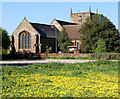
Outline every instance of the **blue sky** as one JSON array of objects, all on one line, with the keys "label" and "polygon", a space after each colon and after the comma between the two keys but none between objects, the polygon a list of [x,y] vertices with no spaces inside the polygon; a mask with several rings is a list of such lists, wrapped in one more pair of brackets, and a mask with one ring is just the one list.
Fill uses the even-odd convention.
[{"label": "blue sky", "polygon": [[91,6],[91,11],[95,13],[97,8],[98,8],[98,13],[101,14],[102,14],[112,21],[114,25],[118,28],[118,3],[116,2],[2,2],[2,28],[6,29],[8,32],[10,36],[22,21],[25,16],[29,22],[32,22],[46,24],[50,24],[54,18],[61,20],[68,21],[70,21],[70,8],[74,9],[73,10],[73,13],[77,13],[80,9],[80,12],[88,12],[89,10],[89,6]]}]

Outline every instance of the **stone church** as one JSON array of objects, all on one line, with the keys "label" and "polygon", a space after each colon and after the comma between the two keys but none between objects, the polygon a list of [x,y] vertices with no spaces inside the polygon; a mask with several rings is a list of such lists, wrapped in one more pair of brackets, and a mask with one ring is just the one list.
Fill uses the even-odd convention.
[{"label": "stone church", "polygon": [[[46,50],[46,46],[51,47],[52,47],[52,53],[58,52],[59,48],[57,46],[57,39],[59,35],[59,34],[62,30],[64,28],[69,38],[70,38],[73,45],[72,46],[68,46],[68,48],[72,48],[74,51],[74,47],[77,52],[80,52],[81,46],[80,47],[81,43],[80,38],[80,33],[78,32],[82,26],[82,25],[85,21],[87,17],[92,18],[92,15],[94,15],[95,13],[93,13],[91,12],[91,8],[89,6],[89,11],[87,12],[83,12],[73,13],[71,8],[70,16],[71,22],[68,22],[60,20],[54,19],[50,24],[50,25],[43,24],[37,23],[32,23],[27,20],[26,17],[23,20],[12,34],[10,37],[11,44],[10,45],[10,52],[19,53],[24,53],[22,52],[31,53],[37,54],[39,52],[44,53]],[[98,11],[98,8],[96,12],[97,15]]]}]

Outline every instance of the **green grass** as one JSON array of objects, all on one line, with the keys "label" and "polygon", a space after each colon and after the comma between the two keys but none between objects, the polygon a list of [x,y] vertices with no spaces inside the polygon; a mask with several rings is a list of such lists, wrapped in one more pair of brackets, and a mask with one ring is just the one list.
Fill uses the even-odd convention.
[{"label": "green grass", "polygon": [[[63,96],[64,97],[75,97],[76,95],[79,96],[83,97],[86,96],[98,96],[96,95],[104,97],[109,95],[112,96],[116,95],[117,90],[116,88],[112,94],[109,88],[113,88],[113,86],[118,84],[117,80],[118,78],[118,66],[120,63],[120,62],[106,61],[94,61],[96,62],[76,63],[66,63],[68,64],[61,63],[57,63],[51,62],[53,63],[39,64],[34,64],[21,67],[15,66],[3,66],[2,71],[2,82],[3,82],[2,86],[3,96],[22,97],[30,97],[33,93],[34,95],[32,96],[39,97],[43,97],[41,96],[48,97],[53,97],[51,96],[59,97]],[[101,88],[105,91],[100,95],[98,92],[100,87]],[[77,93],[74,92],[75,88]],[[102,73],[102,75],[98,75],[101,73]],[[103,84],[101,87],[99,86],[102,84]],[[95,87],[94,89],[92,88]],[[85,82],[85,86],[84,84]],[[96,84],[96,88],[95,86]],[[89,88],[89,92],[88,90]],[[25,93],[26,91],[26,95]]]},{"label": "green grass", "polygon": [[[20,74],[24,73],[28,74],[33,73],[40,73],[42,76],[42,74],[49,75],[52,71],[56,71],[60,70],[69,71],[77,72],[79,69],[79,71],[83,70],[86,71],[91,70],[91,72],[103,72],[107,74],[112,74],[111,70],[112,71],[117,72],[118,68],[118,63],[120,63],[120,62],[104,61],[97,61],[93,62],[79,63],[66,63],[68,64],[60,63],[54,63],[54,62],[42,64],[34,64],[21,67],[15,66],[3,66],[2,71],[4,77],[5,74],[10,75],[13,73],[14,74]],[[55,73],[52,75],[56,76],[54,75],[65,75],[61,73],[58,73],[60,74]],[[96,65],[96,68],[93,67],[93,65]],[[65,73],[66,76],[68,74],[66,73]],[[91,67],[88,66],[92,65],[91,66]],[[74,76],[76,75],[71,75]]]}]

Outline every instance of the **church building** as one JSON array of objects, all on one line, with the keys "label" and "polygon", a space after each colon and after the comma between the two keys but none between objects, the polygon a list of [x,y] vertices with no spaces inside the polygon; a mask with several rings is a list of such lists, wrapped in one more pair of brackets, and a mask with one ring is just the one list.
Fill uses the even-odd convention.
[{"label": "church building", "polygon": [[[82,26],[82,25],[85,21],[87,17],[92,18],[92,15],[96,14],[94,13],[91,12],[91,8],[89,6],[89,11],[87,12],[83,12],[73,13],[71,8],[70,16],[71,22],[68,22],[60,20],[54,19],[50,24],[50,25],[43,24],[37,23],[32,23],[27,20],[26,17],[23,20],[12,34],[10,37],[11,44],[10,45],[10,52],[19,53],[24,53],[22,52],[31,53],[37,54],[39,52],[44,53],[46,50],[46,46],[51,47],[52,47],[52,53],[58,52],[57,41],[57,37],[58,39],[59,34],[62,30],[64,28],[69,38],[70,38],[73,45],[72,46],[68,46],[68,52],[77,51],[75,52],[80,52],[81,48],[80,33],[78,32]],[[98,14],[98,8],[95,13]]]}]

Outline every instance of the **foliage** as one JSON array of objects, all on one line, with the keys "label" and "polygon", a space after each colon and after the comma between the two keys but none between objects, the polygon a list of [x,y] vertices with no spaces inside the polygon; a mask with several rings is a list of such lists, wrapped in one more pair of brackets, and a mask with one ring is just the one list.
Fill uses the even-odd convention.
[{"label": "foliage", "polygon": [[2,40],[2,46],[0,46],[0,49],[3,49],[1,50],[0,51],[1,51],[0,53],[0,55],[2,51],[2,59],[6,59],[8,56],[8,50],[10,42],[9,35],[8,37],[8,32],[0,27],[0,43]]},{"label": "foliage", "polygon": [[102,39],[99,39],[97,43],[97,48],[95,49],[95,53],[102,53],[106,52],[106,48],[105,43]]},{"label": "foliage", "polygon": [[120,52],[120,46],[119,41],[120,39],[119,32],[110,20],[106,17],[101,14],[99,15],[100,14],[96,14],[92,16],[92,19],[89,18],[88,17],[80,30],[80,34],[82,34],[80,38],[81,38],[82,43],[81,48],[82,46],[82,52],[90,53],[95,51],[96,47],[97,47],[97,43],[99,39],[103,39],[105,43],[107,53],[108,52]]},{"label": "foliage", "polygon": [[0,32],[2,36],[2,46],[4,49],[8,49],[9,48],[10,40],[8,34],[8,32],[4,29],[0,28]]},{"label": "foliage", "polygon": [[37,64],[33,64],[25,66],[20,67],[18,66],[3,66],[2,69],[2,97],[34,97],[83,97],[90,97],[88,96],[95,97],[117,97],[118,95],[118,65],[120,62],[104,61],[96,61],[96,62],[76,63],[72,64],[72,63],[67,64],[61,63],[55,63]]},{"label": "foliage", "polygon": [[67,53],[65,52],[69,52],[67,50],[67,46],[73,45],[72,44],[69,38],[68,37],[67,32],[66,34],[65,29],[63,29],[60,33],[58,39],[58,46],[62,52]]},{"label": "foliage", "polygon": [[52,51],[52,47],[50,47],[46,46],[46,51],[49,55],[49,51],[50,53]]},{"label": "foliage", "polygon": [[90,57],[92,58],[90,59],[96,59],[109,60],[120,60],[120,53],[92,53]]}]

